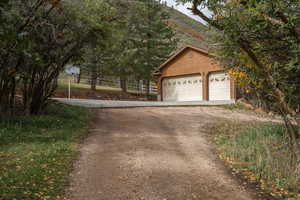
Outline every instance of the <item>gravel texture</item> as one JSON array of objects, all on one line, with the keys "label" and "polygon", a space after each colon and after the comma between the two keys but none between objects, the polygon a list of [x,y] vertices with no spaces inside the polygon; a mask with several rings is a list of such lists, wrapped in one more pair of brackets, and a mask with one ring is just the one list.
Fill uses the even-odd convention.
[{"label": "gravel texture", "polygon": [[207,138],[207,132],[204,128],[206,124],[224,118],[235,120],[261,121],[266,120],[253,115],[235,112],[214,107],[177,107],[173,108],[139,108],[105,109],[95,110],[96,116],[92,123],[91,134],[85,141],[80,150],[81,154],[75,165],[75,169],[71,177],[71,185],[67,192],[68,199],[73,200],[200,200],[254,200],[255,196],[252,190],[243,187],[229,174],[214,152],[214,148]]}]

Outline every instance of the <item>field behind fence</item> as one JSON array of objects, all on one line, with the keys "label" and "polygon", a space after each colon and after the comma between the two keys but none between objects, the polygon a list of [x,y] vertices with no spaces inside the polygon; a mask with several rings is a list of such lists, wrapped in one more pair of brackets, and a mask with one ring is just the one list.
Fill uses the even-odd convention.
[{"label": "field behind fence", "polygon": [[[91,80],[88,76],[82,76],[80,79],[80,83],[78,83],[78,77],[76,76],[69,76],[65,74],[61,75],[58,81],[60,86],[67,86],[70,80],[73,87],[90,88]],[[119,78],[117,77],[99,77],[97,80],[97,89],[121,91],[120,82]],[[146,84],[141,79],[140,81],[134,80],[127,80],[127,88],[128,92],[135,93],[139,93],[143,94],[146,93],[146,88],[147,90]],[[157,86],[155,82],[150,82],[150,94],[157,94]]]}]

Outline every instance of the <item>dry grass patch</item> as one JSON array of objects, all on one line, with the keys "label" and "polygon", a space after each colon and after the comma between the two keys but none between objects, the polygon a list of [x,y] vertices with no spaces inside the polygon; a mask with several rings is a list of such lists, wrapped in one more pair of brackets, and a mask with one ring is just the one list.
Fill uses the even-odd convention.
[{"label": "dry grass patch", "polygon": [[220,153],[220,157],[228,163],[235,173],[240,173],[250,181],[259,183],[262,189],[269,193],[277,199],[300,199],[300,163],[295,160],[289,148],[289,141],[285,134],[285,130],[282,125],[267,123],[254,124],[226,121],[210,126],[210,133],[214,135],[214,139],[218,147]]}]

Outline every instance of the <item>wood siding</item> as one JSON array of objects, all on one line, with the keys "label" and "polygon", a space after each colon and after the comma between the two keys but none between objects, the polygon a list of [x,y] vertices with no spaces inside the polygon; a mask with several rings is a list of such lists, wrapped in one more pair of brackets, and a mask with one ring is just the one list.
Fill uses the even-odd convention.
[{"label": "wood siding", "polygon": [[[212,72],[223,71],[223,69],[214,62],[213,58],[206,53],[201,51],[194,48],[186,47],[163,65],[160,70],[160,75],[157,81],[159,94],[162,96],[161,84],[163,79],[167,77],[175,77],[196,74],[201,74],[203,82],[203,100],[209,100],[208,81],[209,74]],[[231,85],[230,94],[232,100],[236,98],[235,86],[234,81],[231,81]]]}]

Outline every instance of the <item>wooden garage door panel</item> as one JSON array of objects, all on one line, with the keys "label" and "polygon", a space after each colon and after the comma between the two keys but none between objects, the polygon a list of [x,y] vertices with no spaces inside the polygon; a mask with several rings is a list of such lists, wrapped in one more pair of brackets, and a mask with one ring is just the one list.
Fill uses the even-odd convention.
[{"label": "wooden garage door panel", "polygon": [[218,72],[210,74],[209,79],[209,100],[229,100],[231,99],[230,94],[230,80],[229,75],[223,72]]},{"label": "wooden garage door panel", "polygon": [[197,101],[202,100],[202,79],[201,75],[197,75],[199,76],[188,76],[176,78],[165,78],[163,81],[163,86],[162,84],[163,90],[163,100],[166,101]]}]

